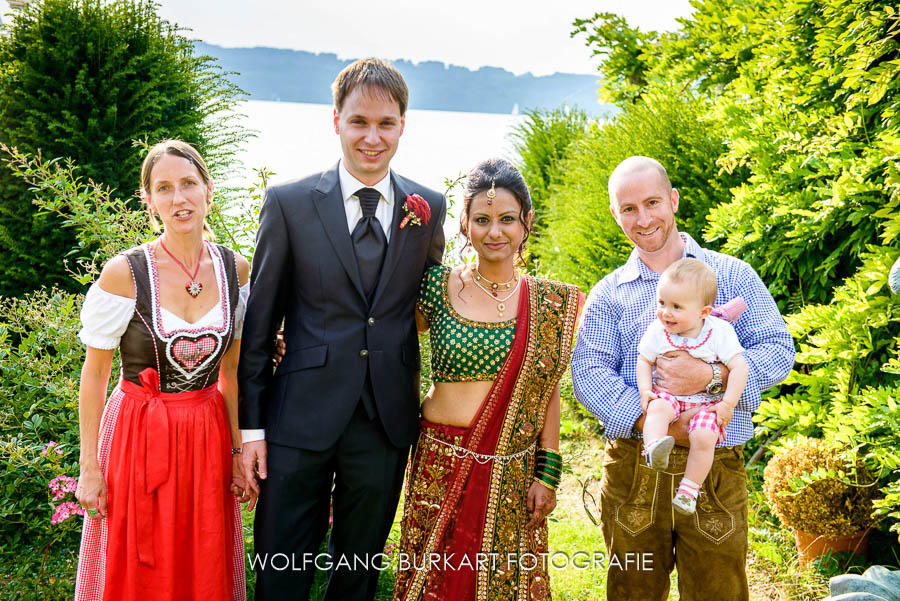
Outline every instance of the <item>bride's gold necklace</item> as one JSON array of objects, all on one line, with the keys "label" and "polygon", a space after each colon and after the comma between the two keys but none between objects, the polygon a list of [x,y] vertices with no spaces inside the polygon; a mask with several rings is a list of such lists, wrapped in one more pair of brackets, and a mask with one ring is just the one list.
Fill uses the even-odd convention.
[{"label": "bride's gold necklace", "polygon": [[[502,320],[506,307],[505,302],[514,296],[518,290],[521,279],[515,271],[511,279],[503,283],[494,282],[486,278],[479,272],[477,266],[473,270],[473,279],[477,287],[483,291],[490,298],[497,303],[498,317]],[[498,293],[499,290],[505,291],[512,290],[509,294],[501,298]]]},{"label": "bride's gold necklace", "polygon": [[473,270],[473,277],[475,281],[481,285],[483,289],[490,288],[489,292],[496,298],[498,295],[498,291],[504,291],[512,289],[514,283],[517,279],[517,272],[514,270],[513,276],[506,282],[502,283],[494,282],[483,276],[478,270],[477,265]]}]

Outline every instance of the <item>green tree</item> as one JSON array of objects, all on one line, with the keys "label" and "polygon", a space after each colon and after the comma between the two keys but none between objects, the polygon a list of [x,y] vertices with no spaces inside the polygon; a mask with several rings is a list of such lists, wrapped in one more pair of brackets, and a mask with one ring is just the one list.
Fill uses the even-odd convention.
[{"label": "green tree", "polygon": [[751,58],[759,40],[749,33],[759,15],[772,0],[691,0],[695,11],[689,18],[677,19],[682,28],[673,32],[658,33],[654,31],[645,32],[629,25],[625,19],[613,13],[595,13],[592,17],[574,20],[571,36],[583,35],[593,55],[605,58],[598,68],[602,76],[600,95],[624,108],[651,90],[676,86],[705,93],[714,92],[739,76],[739,66]]},{"label": "green tree", "polygon": [[[37,0],[18,13],[13,23],[0,38],[0,141],[27,153],[40,153],[45,157],[69,157],[76,161],[83,177],[109,185],[115,198],[130,198],[139,184],[139,169],[143,149],[132,142],[140,139],[152,143],[167,137],[177,137],[195,144],[213,166],[223,167],[233,155],[233,142],[238,138],[224,115],[237,101],[239,90],[229,83],[210,57],[194,56],[192,42],[181,34],[177,26],[160,18],[152,0]],[[91,250],[80,246],[65,217],[38,211],[26,185],[4,168],[0,173],[0,295],[17,295],[42,285],[58,284],[71,289],[78,285],[67,276],[61,259],[72,253],[82,256]]]},{"label": "green tree", "polygon": [[648,86],[648,78],[656,58],[652,49],[661,37],[655,31],[643,32],[637,28],[631,27],[623,17],[612,13],[596,13],[590,18],[578,19],[574,20],[571,36],[584,35],[586,44],[592,51],[592,55],[602,57],[603,61],[598,69],[603,76],[600,92],[604,99],[620,105],[626,105],[639,99]]},{"label": "green tree", "polygon": [[[724,133],[728,149],[716,159],[724,170],[748,169],[750,179],[710,214],[706,239],[749,262],[758,271],[783,308],[798,307],[807,301],[822,302],[831,298],[832,290],[860,266],[860,255],[868,244],[878,243],[880,218],[872,218],[884,202],[887,177],[885,158],[897,152],[899,80],[897,12],[893,4],[877,0],[693,0],[694,15],[681,21],[680,31],[659,35],[639,32],[605,14],[574,22],[575,33],[590,33],[586,41],[595,53],[608,52],[608,60],[600,67],[608,93],[627,109],[629,99],[663,90],[693,90],[713,101],[711,118]],[[624,36],[630,41],[615,51],[606,50]]]},{"label": "green tree", "polygon": [[520,169],[529,188],[535,212],[532,224],[532,235],[539,236],[544,226],[544,215],[550,212],[554,197],[550,192],[553,177],[558,173],[558,163],[566,154],[570,145],[586,133],[589,121],[586,112],[577,108],[560,107],[555,109],[540,109],[528,111],[522,123],[516,125],[512,135]]},{"label": "green tree", "polygon": [[739,165],[750,167],[752,174],[745,186],[711,215],[709,236],[722,241],[724,249],[751,262],[779,300],[791,299],[792,309],[808,302],[828,302],[835,287],[854,274],[861,265],[861,253],[885,235],[885,216],[881,211],[887,201],[894,157],[900,149],[900,122],[897,111],[900,101],[900,67],[897,36],[900,30],[894,8],[882,2],[856,0],[771,2],[749,27],[758,42],[751,59],[740,68],[741,75],[727,87],[718,103],[720,115],[731,136],[729,153],[721,160],[726,169]]}]

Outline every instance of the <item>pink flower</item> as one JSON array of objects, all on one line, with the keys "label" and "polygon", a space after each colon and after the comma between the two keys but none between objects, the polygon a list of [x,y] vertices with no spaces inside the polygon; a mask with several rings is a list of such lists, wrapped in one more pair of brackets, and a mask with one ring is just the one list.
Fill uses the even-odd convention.
[{"label": "pink flower", "polygon": [[51,524],[56,525],[61,523],[74,515],[84,515],[84,510],[77,502],[67,501],[56,506],[54,513],[51,519]]},{"label": "pink flower", "polygon": [[58,455],[62,455],[63,453],[62,449],[59,447],[58,443],[54,441],[49,441],[51,442],[46,443],[41,453],[41,457],[46,457],[49,452],[54,452]]},{"label": "pink flower", "polygon": [[65,497],[67,493],[74,493],[77,487],[77,480],[62,474],[56,477],[49,482],[48,486],[53,495],[53,500],[60,500]]}]

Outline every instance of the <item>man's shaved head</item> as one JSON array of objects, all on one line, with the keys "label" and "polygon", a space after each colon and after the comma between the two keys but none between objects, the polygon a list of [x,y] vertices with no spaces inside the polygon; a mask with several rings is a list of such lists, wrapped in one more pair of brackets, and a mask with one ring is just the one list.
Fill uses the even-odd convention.
[{"label": "man's shaved head", "polygon": [[665,167],[658,161],[649,157],[636,155],[625,159],[616,166],[609,178],[608,183],[608,191],[610,198],[610,206],[612,210],[616,202],[616,192],[621,182],[629,176],[650,171],[656,172],[664,185],[667,191],[671,192],[672,186],[667,174]]}]

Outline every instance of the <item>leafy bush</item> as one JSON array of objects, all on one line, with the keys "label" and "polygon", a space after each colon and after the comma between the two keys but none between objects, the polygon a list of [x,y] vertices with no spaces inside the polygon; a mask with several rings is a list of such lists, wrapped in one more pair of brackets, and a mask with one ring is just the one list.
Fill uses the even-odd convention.
[{"label": "leafy bush", "polygon": [[[77,413],[80,370],[84,359],[84,348],[77,336],[82,295],[44,287],[18,299],[0,297],[0,401],[5,409],[0,415],[0,469],[4,474],[0,497],[0,535],[7,543],[0,548],[0,582],[4,600],[72,597],[82,518],[73,515],[60,522],[53,516],[74,499],[69,492],[60,499],[51,498],[50,483],[61,476],[78,478],[79,433]],[[68,268],[81,284],[94,278],[103,264],[116,253],[148,238],[148,221],[142,211],[133,211],[123,199],[109,198],[109,190],[93,182],[84,183],[72,162],[53,161],[47,162],[0,145],[8,171],[23,180],[36,194],[36,203],[41,211],[67,215],[65,223],[72,227],[82,248],[94,248],[92,256]],[[54,448],[45,452],[50,442]]]},{"label": "leafy bush", "polygon": [[886,281],[887,274],[898,253],[896,249],[871,247],[863,257],[863,265],[859,272],[837,289],[831,304],[808,304],[787,319],[789,330],[798,342],[797,367],[786,380],[793,390],[789,393],[764,401],[757,413],[758,433],[780,432],[782,436],[802,435],[820,437],[854,449],[867,461],[873,474],[879,477],[883,496],[876,503],[879,513],[890,516],[893,530],[900,531],[900,410],[896,401],[900,393],[898,349],[900,338],[900,299],[889,294]]},{"label": "leafy bush", "polygon": [[[722,174],[714,162],[726,149],[716,124],[706,117],[711,105],[705,98],[691,93],[660,92],[648,95],[605,124],[592,124],[587,133],[574,141],[550,178],[552,201],[544,218],[546,226],[533,245],[534,251],[541,259],[540,270],[555,278],[577,284],[586,291],[601,278],[624,262],[631,250],[631,245],[610,214],[607,182],[609,175],[620,161],[632,155],[647,155],[662,161],[682,199],[678,213],[679,228],[699,239],[709,209],[727,196],[729,188],[740,183],[740,174]],[[525,166],[527,177],[536,178]]]},{"label": "leafy bush", "polygon": [[[178,32],[177,27],[160,18],[152,0],[36,0],[18,12],[14,22],[0,39],[0,142],[34,155],[39,151],[48,157],[70,157],[77,162],[84,177],[105,183],[114,198],[130,199],[138,184],[138,174],[143,151],[133,140],[146,140],[153,143],[164,137],[178,137],[195,144],[208,161],[221,169],[234,157],[234,144],[243,134],[230,124],[228,111],[236,104],[238,91],[208,57],[194,57],[192,42]],[[42,284],[76,289],[59,260],[78,247],[73,230],[62,227],[64,220],[55,215],[37,212],[25,183],[5,169],[0,170],[0,295],[16,295]]]},{"label": "leafy bush", "polygon": [[744,183],[710,213],[706,240],[749,262],[768,285],[782,309],[794,309],[806,302],[826,302],[835,287],[859,268],[861,254],[882,235],[883,205],[891,190],[900,133],[900,71],[898,67],[900,22],[895,6],[877,0],[708,0],[696,3],[692,17],[681,20],[681,31],[666,34],[644,33],[629,27],[614,15],[602,14],[576,21],[574,34],[584,33],[594,53],[609,56],[601,68],[607,93],[627,110],[630,100],[666,90],[695,90],[711,101],[710,117],[728,149],[717,160],[725,172],[748,169]]},{"label": "leafy bush", "polygon": [[73,515],[57,525],[54,515],[75,498],[69,493],[56,500],[50,492],[50,483],[60,476],[77,479],[79,446],[77,422],[77,401],[78,379],[84,356],[83,346],[77,339],[80,300],[77,295],[57,290],[42,289],[21,300],[5,299],[0,302],[0,402],[5,409],[0,415],[0,470],[4,474],[0,494],[0,537],[5,542],[0,548],[0,588],[3,599],[34,598],[27,595],[40,591],[54,598],[71,596],[81,528],[81,518]]},{"label": "leafy bush", "polygon": [[868,245],[877,244],[884,231],[885,204],[897,191],[897,169],[894,159],[900,149],[900,70],[897,65],[899,21],[893,7],[880,2],[857,0],[821,0],[815,3],[798,0],[772,4],[745,27],[756,41],[752,56],[718,101],[718,112],[729,133],[729,153],[720,161],[724,167],[748,166],[753,173],[728,203],[711,212],[709,237],[721,241],[723,250],[742,257],[754,266],[782,306],[798,307],[804,302],[828,302],[835,286],[854,274]]},{"label": "leafy bush", "polygon": [[876,492],[874,477],[866,470],[864,461],[853,453],[816,439],[802,439],[782,447],[766,466],[764,474],[764,492],[776,515],[783,525],[808,533],[833,538],[853,534],[874,527],[877,521],[872,518],[873,500]]},{"label": "leafy bush", "polygon": [[552,211],[551,205],[555,197],[551,193],[552,180],[559,175],[557,164],[565,155],[570,145],[585,134],[589,121],[587,115],[583,110],[576,108],[561,107],[552,110],[542,109],[528,111],[523,121],[515,126],[512,135],[514,142],[514,151],[519,158],[518,165],[527,183],[532,199],[535,212],[532,224],[532,232],[535,237],[539,236],[544,227],[545,220],[544,215]]},{"label": "leafy bush", "polygon": [[603,57],[603,61],[598,69],[602,74],[600,93],[601,97],[622,106],[636,102],[646,90],[648,85],[647,79],[652,71],[650,63],[656,56],[649,50],[659,39],[657,32],[643,32],[636,28],[630,27],[624,18],[613,13],[595,13],[592,17],[574,20],[572,36],[583,34],[586,36],[585,44],[592,48],[592,55]]}]

